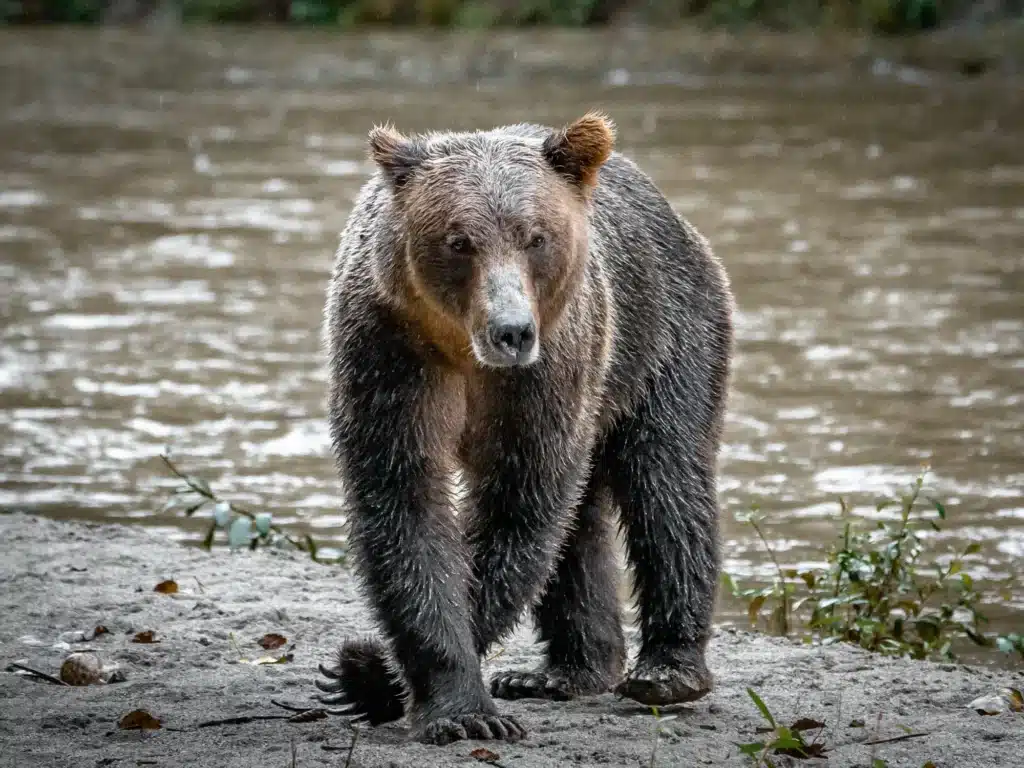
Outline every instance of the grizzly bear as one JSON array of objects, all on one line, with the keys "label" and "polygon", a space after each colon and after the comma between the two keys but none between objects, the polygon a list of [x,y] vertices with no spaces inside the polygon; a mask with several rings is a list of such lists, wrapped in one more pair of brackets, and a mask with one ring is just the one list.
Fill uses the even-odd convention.
[{"label": "grizzly bear", "polygon": [[[375,172],[361,191],[340,240],[326,301],[324,335],[328,359],[330,436],[348,505],[351,550],[384,638],[348,640],[335,667],[321,666],[323,699],[373,724],[409,717],[417,738],[437,745],[468,738],[520,739],[526,732],[520,722],[498,711],[492,698],[569,698],[611,691],[648,705],[698,700],[713,688],[705,658],[720,567],[716,473],[733,341],[733,302],[726,274],[704,238],[674,211],[644,171],[614,150],[614,127],[606,116],[592,112],[560,129],[522,123],[486,131],[403,135],[389,127],[375,127],[368,136]],[[514,627],[529,607],[546,650],[541,669],[500,673],[484,687],[481,656]],[[617,513],[633,575],[641,638],[638,655],[628,675],[609,515]],[[461,472],[465,494],[455,494],[455,471]]]}]

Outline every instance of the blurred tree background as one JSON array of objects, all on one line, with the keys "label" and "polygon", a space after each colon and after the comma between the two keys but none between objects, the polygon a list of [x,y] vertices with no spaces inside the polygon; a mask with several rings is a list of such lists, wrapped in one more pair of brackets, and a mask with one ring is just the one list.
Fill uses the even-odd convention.
[{"label": "blurred tree background", "polygon": [[1024,0],[0,0],[0,23],[15,24],[58,23],[118,23],[142,21],[157,16],[199,23],[281,23],[348,27],[373,24],[468,27],[551,25],[576,26],[606,25],[624,21],[663,24],[691,20],[728,25],[756,24],[773,28],[839,26],[892,34],[906,34],[960,23],[1020,20],[1024,17]]}]

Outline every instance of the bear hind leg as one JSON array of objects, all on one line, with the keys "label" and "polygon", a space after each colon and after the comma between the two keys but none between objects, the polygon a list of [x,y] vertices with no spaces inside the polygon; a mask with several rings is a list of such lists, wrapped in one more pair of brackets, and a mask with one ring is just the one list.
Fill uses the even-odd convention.
[{"label": "bear hind leg", "polygon": [[718,535],[718,511],[714,462],[717,454],[717,430],[679,422],[678,414],[687,412],[684,402],[676,402],[669,387],[660,387],[628,423],[621,426],[610,447],[608,465],[614,500],[619,505],[634,582],[641,633],[641,645],[636,663],[615,692],[647,705],[665,705],[696,701],[713,689],[713,678],[706,662],[706,648],[712,632],[712,618],[720,567]]}]

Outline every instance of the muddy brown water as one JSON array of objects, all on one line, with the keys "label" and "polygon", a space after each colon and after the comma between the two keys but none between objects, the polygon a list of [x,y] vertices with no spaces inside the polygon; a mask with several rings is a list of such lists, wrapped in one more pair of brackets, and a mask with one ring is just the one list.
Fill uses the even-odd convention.
[{"label": "muddy brown water", "polygon": [[[274,512],[276,520],[326,543],[343,541],[340,489],[329,456],[324,413],[325,376],[318,337],[323,295],[335,240],[366,172],[363,138],[373,122],[391,120],[404,129],[480,127],[525,119],[556,124],[599,104],[618,121],[621,147],[649,171],[678,210],[706,232],[729,269],[737,297],[738,352],[721,472],[727,569],[743,577],[771,573],[754,536],[731,516],[757,502],[768,515],[767,530],[786,563],[816,563],[835,532],[836,496],[845,494],[867,518],[879,493],[897,491],[930,463],[931,484],[950,509],[941,545],[982,544],[968,568],[988,589],[995,629],[1024,626],[1024,175],[1024,79],[1010,75],[973,79],[897,66],[880,58],[859,69],[799,57],[798,66],[730,67],[729,55],[678,57],[663,37],[624,45],[608,34],[475,36],[365,35],[228,30],[18,31],[0,32],[0,506],[59,517],[156,525],[175,538],[197,542],[206,522],[160,511],[172,483],[156,457],[168,445],[182,466],[202,472],[228,498]],[[738,618],[738,606],[723,601],[722,618]],[[994,597],[1009,585],[1010,601]]]}]

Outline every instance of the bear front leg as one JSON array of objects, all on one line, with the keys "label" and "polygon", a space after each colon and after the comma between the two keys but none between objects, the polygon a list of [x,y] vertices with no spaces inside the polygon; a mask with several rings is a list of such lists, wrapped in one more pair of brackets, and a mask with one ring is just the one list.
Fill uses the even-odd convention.
[{"label": "bear front leg", "polygon": [[[444,424],[447,380],[444,375],[426,367],[405,344],[399,331],[380,325],[339,330],[334,342],[331,364],[330,426],[332,440],[349,505],[350,542],[362,582],[411,695],[409,714],[418,739],[438,745],[465,738],[519,739],[526,732],[514,718],[500,715],[484,686],[474,640],[468,583],[470,566],[462,536],[451,515],[449,463],[445,454]],[[364,710],[380,703],[359,701],[358,680],[352,679],[353,697]],[[345,691],[344,664],[337,688]]]},{"label": "bear front leg", "polygon": [[471,548],[473,575],[471,581],[477,651],[483,655],[489,646],[513,629],[526,608],[536,601],[550,576],[580,501],[581,486],[587,480],[593,428],[583,413],[581,394],[567,386],[567,377],[548,370],[549,363],[542,362],[528,368],[496,375],[487,384],[487,405],[475,420],[478,428],[469,430],[468,443],[474,448],[467,462],[466,476],[470,493],[466,515],[466,538]]}]

